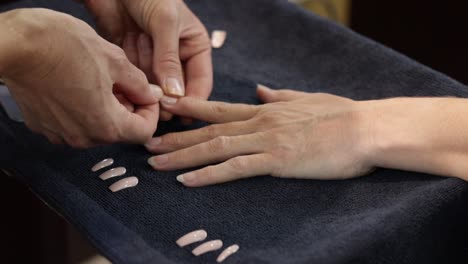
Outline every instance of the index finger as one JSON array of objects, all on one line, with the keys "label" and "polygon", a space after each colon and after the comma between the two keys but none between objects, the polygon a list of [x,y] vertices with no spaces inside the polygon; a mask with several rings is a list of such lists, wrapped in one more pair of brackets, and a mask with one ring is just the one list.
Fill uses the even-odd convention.
[{"label": "index finger", "polygon": [[191,97],[173,98],[168,99],[167,97],[163,97],[162,101],[162,105],[165,110],[171,113],[182,116],[196,119],[212,123],[222,123],[247,120],[253,117],[259,111],[259,106],[244,104],[235,104],[213,101],[207,101],[200,99]]},{"label": "index finger", "polygon": [[120,134],[121,140],[128,143],[134,143],[141,144],[145,143],[150,140],[152,136],[155,132],[157,128],[158,119],[159,115],[159,104],[157,103],[155,104],[142,106],[138,106],[133,113],[125,110],[125,117],[121,119],[125,122],[122,124]]}]

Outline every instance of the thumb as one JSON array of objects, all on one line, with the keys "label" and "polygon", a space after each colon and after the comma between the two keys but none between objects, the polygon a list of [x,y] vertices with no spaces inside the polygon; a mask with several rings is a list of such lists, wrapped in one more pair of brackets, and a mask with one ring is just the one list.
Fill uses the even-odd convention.
[{"label": "thumb", "polygon": [[158,19],[153,19],[150,24],[154,50],[153,57],[153,73],[164,91],[166,95],[179,97],[185,95],[185,91],[184,80],[179,52],[179,20],[169,16],[178,16],[177,12],[173,13],[169,11],[169,14],[161,14]]},{"label": "thumb", "polygon": [[114,78],[114,94],[119,94],[123,95],[126,99],[135,105],[149,105],[153,104],[158,103],[160,98],[162,98],[163,94],[161,88],[158,86],[153,84],[149,84],[144,73],[137,68],[132,64],[128,62],[125,67],[118,72]]},{"label": "thumb", "polygon": [[271,103],[283,101],[288,101],[297,100],[303,98],[307,95],[307,93],[290,90],[274,90],[267,87],[259,84],[257,87],[257,94],[261,100],[265,103]]},{"label": "thumb", "polygon": [[180,23],[180,13],[178,9],[179,1],[168,0],[152,1],[144,1],[122,0],[122,2],[131,16],[144,31],[153,38],[153,72],[159,84],[167,95],[178,96],[185,96],[185,91],[183,73],[179,53]]}]

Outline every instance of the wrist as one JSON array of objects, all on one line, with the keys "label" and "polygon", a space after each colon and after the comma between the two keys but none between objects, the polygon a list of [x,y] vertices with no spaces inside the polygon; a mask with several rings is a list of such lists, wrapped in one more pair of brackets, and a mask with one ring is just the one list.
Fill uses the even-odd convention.
[{"label": "wrist", "polygon": [[465,146],[456,142],[463,142],[463,136],[459,139],[454,138],[449,127],[455,127],[458,121],[454,120],[453,124],[448,122],[449,117],[454,115],[444,111],[447,107],[446,98],[395,98],[391,99],[367,101],[362,102],[365,111],[369,131],[368,136],[368,158],[373,167],[380,167],[449,176],[459,176],[456,168],[460,167],[458,160],[462,160],[466,164]]},{"label": "wrist", "polygon": [[364,101],[360,102],[365,111],[363,111],[366,121],[367,132],[368,162],[374,167],[397,168],[401,168],[401,163],[400,159],[406,154],[414,149],[416,149],[420,139],[415,141],[410,134],[412,122],[408,116],[410,111],[408,108],[412,106],[403,104],[406,98],[389,99]]},{"label": "wrist", "polygon": [[36,9],[30,8],[28,9],[17,9],[0,14],[0,36],[2,36],[0,42],[0,75],[5,79],[12,79],[19,75],[23,75],[32,69],[37,67],[41,64],[39,56],[40,48],[44,46],[45,42],[39,41],[45,37],[47,28],[43,22],[43,14],[45,9]]}]

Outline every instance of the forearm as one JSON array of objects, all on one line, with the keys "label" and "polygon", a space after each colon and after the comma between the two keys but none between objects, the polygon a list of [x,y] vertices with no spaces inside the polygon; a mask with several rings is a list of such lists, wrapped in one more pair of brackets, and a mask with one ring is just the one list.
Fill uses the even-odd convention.
[{"label": "forearm", "polygon": [[407,170],[462,178],[468,181],[468,99],[452,98],[396,98],[391,99],[361,102],[366,109],[369,125],[369,142],[370,146],[369,159],[374,166],[388,168]]}]

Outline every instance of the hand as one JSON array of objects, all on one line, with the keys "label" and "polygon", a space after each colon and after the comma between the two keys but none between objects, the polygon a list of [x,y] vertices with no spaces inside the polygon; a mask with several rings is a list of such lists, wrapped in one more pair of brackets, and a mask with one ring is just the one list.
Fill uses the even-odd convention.
[{"label": "hand", "polygon": [[157,170],[173,170],[218,163],[177,177],[177,180],[190,187],[202,186],[260,175],[269,175],[277,177],[285,177],[315,179],[342,179],[355,177],[368,173],[373,167],[369,164],[366,131],[367,124],[361,117],[361,108],[358,102],[349,99],[328,94],[312,94],[287,90],[274,91],[265,87],[259,87],[258,95],[266,104],[257,106],[241,104],[231,104],[220,102],[205,102],[191,98],[181,98],[173,104],[162,103],[163,108],[174,114],[189,113],[191,117],[217,124],[191,131],[167,134],[159,138],[154,138],[146,145],[148,150],[154,153],[167,153],[162,155],[151,157],[147,162]]},{"label": "hand", "polygon": [[[100,32],[109,40],[118,45],[122,46],[131,62],[145,72],[150,82],[159,84],[163,89],[166,95],[179,97],[184,95],[203,99],[207,99],[211,92],[213,79],[210,41],[206,30],[202,24],[181,0],[85,0],[88,9],[95,15]],[[168,112],[162,111],[161,120],[168,120],[172,117]]]},{"label": "hand", "polygon": [[20,9],[10,16],[8,22],[18,36],[25,36],[15,42],[22,45],[14,50],[28,50],[27,56],[23,56],[23,60],[16,62],[15,66],[8,67],[8,71],[2,72],[5,81],[21,110],[27,126],[34,131],[43,134],[53,143],[67,143],[72,146],[81,148],[120,141],[135,143],[143,143],[150,139],[156,129],[159,113],[159,99],[163,92],[155,86],[150,86],[143,72],[139,70],[127,60],[122,49],[98,36],[96,32],[85,23],[68,15],[45,9]]}]

